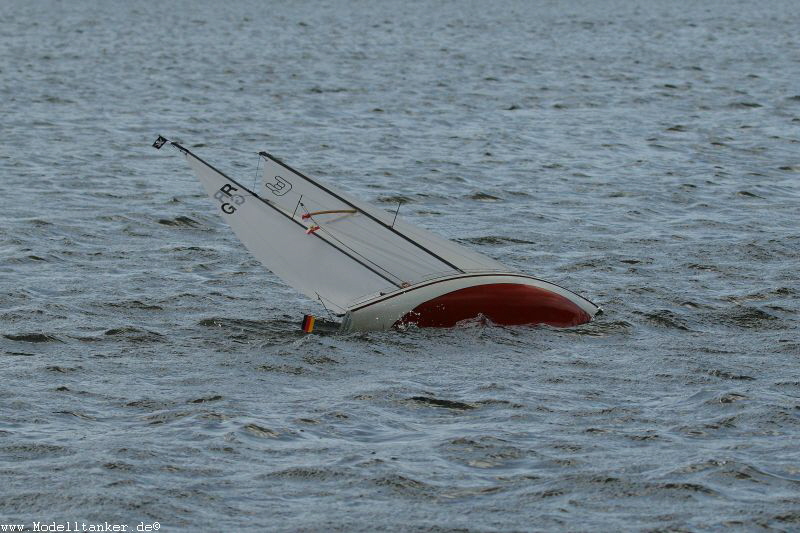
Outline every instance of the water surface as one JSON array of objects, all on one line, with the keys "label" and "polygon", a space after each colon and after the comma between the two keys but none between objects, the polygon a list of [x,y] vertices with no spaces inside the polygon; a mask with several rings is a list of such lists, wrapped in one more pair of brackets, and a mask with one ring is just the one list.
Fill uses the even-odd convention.
[{"label": "water surface", "polygon": [[[0,3],[0,109],[2,113],[0,235],[0,519],[9,522],[160,522],[163,531],[278,531],[797,530],[800,526],[800,395],[798,326],[800,60],[797,55],[800,8],[796,2],[571,2],[304,2],[63,2]],[[405,198],[401,216],[521,270],[576,290],[606,309],[596,322],[576,329],[502,328],[473,324],[457,329],[343,335],[300,335],[302,313],[325,313],[255,263],[228,229],[179,155],[149,147],[158,133],[179,141],[243,183],[255,178],[257,151],[267,150],[299,169],[390,210]]]}]

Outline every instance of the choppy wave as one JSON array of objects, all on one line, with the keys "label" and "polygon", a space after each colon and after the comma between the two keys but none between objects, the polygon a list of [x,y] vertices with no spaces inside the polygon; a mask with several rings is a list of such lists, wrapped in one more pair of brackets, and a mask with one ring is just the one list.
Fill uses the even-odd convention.
[{"label": "choppy wave", "polygon": [[[0,516],[7,521],[159,521],[166,530],[403,531],[643,531],[796,530],[800,525],[796,442],[800,436],[798,361],[798,107],[796,41],[800,17],[797,3],[706,2],[695,4],[603,2],[456,2],[285,4],[180,2],[168,5],[44,1],[0,3],[3,33],[0,75],[3,127],[0,244]],[[257,151],[266,150],[302,170],[406,217],[520,270],[574,289],[605,308],[593,324],[564,330],[541,327],[500,328],[477,319],[452,330],[303,335],[299,324],[306,311],[325,318],[326,310],[286,287],[251,258],[214,212],[181,156],[149,148],[157,133],[186,143],[214,165],[247,184],[256,178]]]}]

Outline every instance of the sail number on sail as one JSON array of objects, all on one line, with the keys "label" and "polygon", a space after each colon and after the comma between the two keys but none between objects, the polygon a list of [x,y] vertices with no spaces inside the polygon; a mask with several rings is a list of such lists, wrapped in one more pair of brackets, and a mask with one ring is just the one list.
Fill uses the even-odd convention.
[{"label": "sail number on sail", "polygon": [[271,183],[265,182],[264,184],[265,188],[272,192],[275,196],[281,196],[289,192],[292,188],[292,184],[280,176],[274,176],[275,183]]}]

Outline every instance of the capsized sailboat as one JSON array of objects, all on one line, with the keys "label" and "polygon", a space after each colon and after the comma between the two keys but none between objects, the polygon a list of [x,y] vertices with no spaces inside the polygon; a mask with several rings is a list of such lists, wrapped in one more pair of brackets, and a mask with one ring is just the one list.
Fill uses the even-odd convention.
[{"label": "capsized sailboat", "polygon": [[451,327],[465,320],[483,318],[500,325],[546,324],[557,327],[571,327],[589,322],[601,309],[594,303],[560,286],[510,269],[497,261],[403,221],[396,215],[352,197],[301,173],[266,152],[260,152],[260,183],[255,191],[221,172],[180,144],[159,136],[152,146],[158,149],[168,143],[182,153],[202,184],[217,209],[249,251],[266,267],[288,284],[312,299],[317,300],[341,319],[341,331],[385,330],[412,325],[423,327]]}]

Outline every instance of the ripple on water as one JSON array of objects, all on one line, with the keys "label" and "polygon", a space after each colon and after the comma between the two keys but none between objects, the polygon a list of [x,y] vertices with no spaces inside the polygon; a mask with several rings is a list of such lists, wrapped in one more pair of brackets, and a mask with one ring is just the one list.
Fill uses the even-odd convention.
[{"label": "ripple on water", "polygon": [[[796,63],[796,1],[775,0],[767,17],[758,2],[620,4],[502,0],[496,5],[423,1],[407,10],[333,0],[310,9],[299,3],[227,3],[223,15],[212,1],[146,16],[137,3],[96,3],[90,9],[44,0],[36,3],[0,2],[6,52],[0,55],[4,139],[0,168],[5,192],[0,229],[0,477],[0,515],[26,523],[90,517],[132,525],[146,518],[178,531],[217,529],[477,531],[797,529],[798,380],[793,378],[798,356],[797,124]],[[298,328],[303,314],[327,315],[317,301],[300,296],[260,266],[233,236],[178,153],[149,147],[157,133],[172,136],[246,186],[258,177],[260,149],[279,154],[298,169],[368,201],[422,226],[535,276],[577,291],[606,309],[593,323],[577,328],[497,328],[480,319],[452,330],[304,335]]]}]

